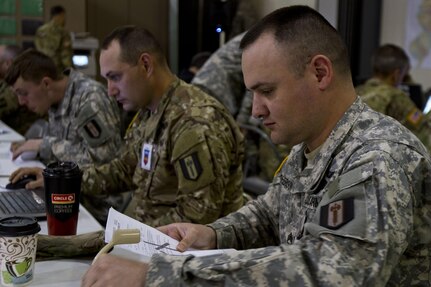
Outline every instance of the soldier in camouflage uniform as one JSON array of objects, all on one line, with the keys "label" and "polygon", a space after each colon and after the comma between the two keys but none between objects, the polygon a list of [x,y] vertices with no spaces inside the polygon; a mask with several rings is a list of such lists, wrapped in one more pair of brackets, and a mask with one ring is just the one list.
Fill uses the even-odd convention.
[{"label": "soldier in camouflage uniform", "polygon": [[24,134],[28,129],[40,116],[30,111],[25,107],[19,105],[17,98],[10,89],[4,80],[7,71],[13,60],[21,51],[19,47],[12,45],[0,45],[0,119],[9,126],[19,133]]},{"label": "soldier in camouflage uniform", "polygon": [[193,78],[192,83],[200,88],[210,95],[214,97],[227,107],[231,114],[235,116],[237,113],[245,91],[241,68],[241,52],[238,46],[244,34],[244,32],[232,39],[220,48],[214,53],[211,56]]},{"label": "soldier in camouflage uniform", "polygon": [[66,17],[66,12],[62,6],[53,6],[51,9],[51,20],[37,29],[35,37],[35,45],[37,50],[52,58],[59,72],[61,72],[67,68],[72,67],[72,55],[73,57],[72,41],[69,32],[64,28]]},{"label": "soldier in camouflage uniform", "polygon": [[229,113],[220,103],[197,88],[181,81],[170,72],[160,47],[154,38],[147,30],[131,26],[117,28],[103,43],[100,61],[102,75],[108,79],[108,92],[117,98],[126,111],[139,106],[142,110],[139,115],[140,127],[134,129],[133,139],[121,157],[106,165],[88,168],[84,171],[82,193],[87,194],[119,193],[134,188],[134,199],[137,203],[134,217],[148,225],[157,226],[169,223],[182,221],[201,223],[208,223],[243,206],[242,183],[243,138],[235,121]]},{"label": "soldier in camouflage uniform", "polygon": [[[242,124],[250,125],[254,125],[253,121],[250,121],[252,95],[246,92],[243,80],[243,76],[241,68],[241,51],[239,48],[239,44],[244,34],[244,32],[232,39],[215,52],[206,62],[193,78],[192,83],[217,99],[226,106],[233,115],[237,115],[237,121]],[[257,175],[265,181],[271,180],[276,168],[280,163],[278,157],[272,148],[261,138],[249,131],[246,140],[246,158],[254,160],[249,162],[252,166],[252,170],[247,170],[247,175]],[[288,154],[289,148],[280,145],[276,147],[278,152],[283,157]],[[260,129],[266,132],[258,123],[257,125]]]},{"label": "soldier in camouflage uniform", "polygon": [[431,119],[420,111],[410,97],[398,87],[407,72],[409,68],[409,60],[407,55],[400,47],[391,44],[387,44],[378,48],[374,53],[372,63],[374,76],[364,84],[356,88],[357,94],[362,97],[363,101],[369,105],[372,109],[392,117],[408,128],[422,141],[429,151],[431,151]]},{"label": "soldier in camouflage uniform", "polygon": [[122,285],[127,286],[381,286],[426,286],[430,285],[431,223],[431,159],[426,149],[411,132],[391,118],[373,111],[357,97],[351,79],[347,49],[335,29],[317,12],[306,6],[293,6],[277,10],[267,16],[242,39],[244,79],[247,87],[254,92],[253,114],[258,117],[270,128],[272,141],[296,145],[266,194],[237,211],[206,226],[187,223],[165,226],[158,229],[181,241],[176,249],[183,250],[190,246],[197,248],[237,248],[236,252],[205,257],[154,255],[148,264],[106,255],[99,258],[83,278],[82,286]]},{"label": "soldier in camouflage uniform", "polygon": [[[29,50],[17,57],[8,71],[5,80],[13,89],[21,105],[26,105],[29,109],[42,115],[48,113],[49,120],[46,135],[41,139],[31,139],[13,147],[13,159],[26,151],[38,151],[39,159],[46,164],[55,161],[73,161],[81,165],[90,163],[95,164],[107,163],[116,156],[122,142],[120,132],[120,115],[118,106],[115,100],[107,95],[106,87],[79,72],[72,70],[65,70],[64,74],[58,73],[52,60],[44,54],[34,50]],[[100,199],[89,198],[94,202]],[[87,194],[90,198],[92,194]]]},{"label": "soldier in camouflage uniform", "polygon": [[[145,109],[144,118],[145,126],[142,132],[141,144],[133,147],[134,156],[139,156],[139,160],[134,169],[128,176],[133,178],[133,182],[136,187],[134,195],[137,205],[134,218],[153,226],[181,221],[207,223],[242,207],[242,180],[243,138],[233,118],[221,104],[198,89],[181,81],[170,72],[160,47],[152,35],[144,29],[128,26],[119,28],[105,39],[100,57],[101,73],[108,81],[108,92],[116,97],[126,110],[131,105]],[[116,173],[100,169],[88,180],[86,188],[92,192],[119,192],[117,175],[126,168],[121,167]]]},{"label": "soldier in camouflage uniform", "polygon": [[[146,112],[140,109],[136,114],[129,126],[124,137],[124,142],[119,152],[119,155],[109,162],[102,165],[89,164],[81,165],[80,167],[83,173],[81,188],[81,192],[89,195],[81,197],[81,202],[102,225],[106,225],[107,214],[111,206],[117,209],[124,208],[128,201],[128,193],[137,188],[133,181],[133,175],[139,160],[139,155],[134,148],[142,146],[142,141],[143,131],[145,126]],[[26,186],[27,189],[32,189],[39,188],[44,186],[43,177],[43,169],[36,167],[24,167],[13,172],[10,177],[10,182],[15,182],[25,175],[36,175],[36,180],[29,182]],[[102,184],[102,181],[104,185],[102,189],[114,192],[118,190],[126,192],[117,195],[115,194],[108,195],[104,194],[99,194],[95,195],[92,190],[96,184]],[[104,177],[109,178],[109,183],[102,180],[98,181],[98,174],[102,174]],[[78,250],[73,252],[79,253]],[[45,246],[49,246],[48,242]]]}]

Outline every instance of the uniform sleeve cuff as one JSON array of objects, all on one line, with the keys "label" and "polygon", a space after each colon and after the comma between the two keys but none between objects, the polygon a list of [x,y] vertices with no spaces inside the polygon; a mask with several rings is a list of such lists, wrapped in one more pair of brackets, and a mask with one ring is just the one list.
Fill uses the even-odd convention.
[{"label": "uniform sleeve cuff", "polygon": [[177,256],[156,254],[151,257],[148,271],[147,272],[146,282],[146,286],[180,286],[184,280],[182,272],[184,264],[194,256],[190,255],[186,256]]}]

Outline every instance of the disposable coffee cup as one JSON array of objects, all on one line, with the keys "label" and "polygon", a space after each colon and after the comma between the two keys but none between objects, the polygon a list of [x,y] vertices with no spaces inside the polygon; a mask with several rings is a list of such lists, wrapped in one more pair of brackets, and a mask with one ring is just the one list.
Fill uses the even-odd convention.
[{"label": "disposable coffee cup", "polygon": [[80,195],[82,174],[77,164],[73,162],[55,162],[48,165],[43,172],[45,191],[45,198],[47,213],[48,235],[76,235],[79,210]]},{"label": "disposable coffee cup", "polygon": [[40,227],[36,219],[31,217],[8,217],[0,219],[0,264],[1,286],[24,286],[29,284],[33,279],[35,261],[37,246],[37,234],[40,230]]}]

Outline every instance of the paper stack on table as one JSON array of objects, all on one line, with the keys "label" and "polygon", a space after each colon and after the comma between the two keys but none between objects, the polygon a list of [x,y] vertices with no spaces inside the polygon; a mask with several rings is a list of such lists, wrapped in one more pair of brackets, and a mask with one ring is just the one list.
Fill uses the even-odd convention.
[{"label": "paper stack on table", "polygon": [[234,252],[237,250],[231,249],[199,250],[191,250],[182,253],[176,250],[177,243],[179,242],[154,228],[133,219],[111,208],[110,209],[106,226],[105,237],[105,242],[110,242],[113,234],[113,231],[117,229],[133,229],[135,228],[140,230],[141,242],[137,244],[129,244],[119,245],[118,247],[123,248],[129,251],[148,257],[150,257],[154,254],[159,253],[173,255],[185,255],[204,256]]}]

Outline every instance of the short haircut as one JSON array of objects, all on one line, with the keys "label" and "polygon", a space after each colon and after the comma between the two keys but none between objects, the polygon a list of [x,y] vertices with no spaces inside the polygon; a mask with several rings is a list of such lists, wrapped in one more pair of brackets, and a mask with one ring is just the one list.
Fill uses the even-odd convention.
[{"label": "short haircut", "polygon": [[125,62],[131,65],[135,65],[142,53],[146,52],[155,55],[160,63],[166,63],[166,60],[160,45],[156,39],[151,32],[144,28],[131,25],[126,26],[122,26],[115,29],[103,40],[102,45],[102,50],[106,50],[110,45],[113,41],[118,41],[121,49],[120,59]]},{"label": "short haircut", "polygon": [[32,49],[26,51],[21,54],[13,61],[6,74],[5,79],[6,83],[11,86],[14,85],[18,78],[20,77],[24,80],[33,82],[37,84],[41,82],[42,78],[47,77],[57,80],[61,78],[61,75],[57,71],[57,69],[52,59],[44,54],[40,52]]},{"label": "short haircut", "polygon": [[50,13],[51,18],[57,15],[65,13],[65,11],[64,7],[60,6],[61,5],[57,5],[52,7],[51,6]]},{"label": "short haircut", "polygon": [[395,70],[399,69],[401,70],[407,68],[409,65],[409,59],[407,55],[404,50],[400,47],[392,44],[386,44],[377,48],[373,54],[372,59],[372,63],[373,73],[376,75],[387,76],[394,72]]},{"label": "short haircut", "polygon": [[303,76],[306,65],[315,56],[319,54],[324,55],[330,59],[333,65],[335,71],[342,75],[350,75],[350,67],[348,51],[346,46],[336,29],[321,15],[313,9],[307,6],[301,6],[297,5],[278,9],[266,16],[249,29],[242,39],[240,45],[240,49],[245,49],[252,44],[262,35],[266,33],[271,33],[277,43],[286,46],[285,53],[290,65],[291,71],[299,77]]}]

